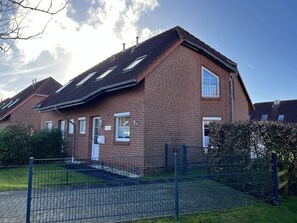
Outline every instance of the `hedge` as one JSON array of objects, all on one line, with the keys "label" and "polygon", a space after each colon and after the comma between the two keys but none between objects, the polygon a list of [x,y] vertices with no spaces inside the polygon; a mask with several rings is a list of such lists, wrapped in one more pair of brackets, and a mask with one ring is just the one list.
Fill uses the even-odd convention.
[{"label": "hedge", "polygon": [[254,163],[258,160],[270,160],[271,152],[276,152],[278,156],[280,169],[289,169],[289,192],[296,194],[297,192],[297,124],[289,124],[281,122],[264,122],[260,121],[258,122],[240,122],[233,124],[229,124],[211,123],[209,137],[210,135],[210,142],[209,147],[212,155],[211,162],[216,163],[220,162],[221,157],[225,154],[247,154],[246,159]]},{"label": "hedge", "polygon": [[62,150],[64,143],[62,136],[61,131],[57,129],[54,129],[50,131],[41,131],[33,132],[31,128],[26,126],[18,125],[10,125],[0,130],[0,165],[14,165],[27,164],[29,157],[33,156],[35,158],[47,158],[64,157],[65,155]]}]

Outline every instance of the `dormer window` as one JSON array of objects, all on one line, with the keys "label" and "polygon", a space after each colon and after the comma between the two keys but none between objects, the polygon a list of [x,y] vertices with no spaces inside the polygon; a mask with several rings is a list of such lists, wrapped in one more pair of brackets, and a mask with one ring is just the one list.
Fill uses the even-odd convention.
[{"label": "dormer window", "polygon": [[268,114],[263,114],[261,118],[261,121],[267,121],[268,119]]},{"label": "dormer window", "polygon": [[95,72],[93,72],[89,74],[78,83],[77,82],[76,86],[80,86],[86,82],[88,80],[95,74],[97,73]]},{"label": "dormer window", "polygon": [[113,66],[115,67],[112,67],[107,70],[99,76],[95,79],[98,80],[105,78],[103,77],[105,77],[114,70],[117,66]]},{"label": "dormer window", "polygon": [[218,76],[204,67],[202,67],[202,96],[205,97],[219,97],[219,76]]},{"label": "dormer window", "polygon": [[70,84],[73,80],[71,80],[68,82],[56,91],[55,93],[59,93],[60,92]]},{"label": "dormer window", "polygon": [[278,115],[278,121],[284,121],[285,116],[283,114],[279,114],[281,115]]},{"label": "dormer window", "polygon": [[144,59],[146,59],[144,58],[148,55],[143,55],[145,56],[142,56],[138,58],[126,67],[123,71],[127,71],[130,70],[136,66]]}]

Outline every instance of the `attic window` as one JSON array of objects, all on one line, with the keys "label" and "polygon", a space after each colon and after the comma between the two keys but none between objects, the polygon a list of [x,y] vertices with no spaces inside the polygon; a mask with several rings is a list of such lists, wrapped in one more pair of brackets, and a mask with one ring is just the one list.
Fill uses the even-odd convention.
[{"label": "attic window", "polygon": [[99,76],[95,79],[98,80],[99,80],[105,77],[114,70],[117,66],[113,66],[115,67],[112,67],[107,70]]},{"label": "attic window", "polygon": [[125,71],[129,70],[133,68],[141,62],[147,55],[143,55],[145,56],[142,56],[138,58],[125,68],[123,71]]},{"label": "attic window", "polygon": [[19,98],[17,99],[12,103],[7,107],[10,108],[11,107],[19,101]]},{"label": "attic window", "polygon": [[284,121],[285,116],[282,114],[278,116],[278,121]]},{"label": "attic window", "polygon": [[268,114],[263,114],[261,118],[261,121],[267,121],[268,119]]},{"label": "attic window", "polygon": [[89,74],[78,83],[77,82],[76,86],[80,86],[93,76],[93,75],[97,73],[95,72],[93,72]]},{"label": "attic window", "polygon": [[59,93],[60,92],[70,84],[73,80],[71,80],[68,82],[56,91],[55,93]]}]

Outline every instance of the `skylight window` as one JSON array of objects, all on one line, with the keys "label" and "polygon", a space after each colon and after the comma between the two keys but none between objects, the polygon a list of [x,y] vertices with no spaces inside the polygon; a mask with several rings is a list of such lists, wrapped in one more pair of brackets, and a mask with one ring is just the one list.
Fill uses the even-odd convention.
[{"label": "skylight window", "polygon": [[95,74],[97,73],[95,72],[93,72],[89,74],[78,83],[77,82],[76,86],[80,86],[86,82],[88,80]]},{"label": "skylight window", "polygon": [[117,67],[115,66],[113,67],[112,67],[107,70],[99,76],[95,79],[98,80],[99,80],[105,77],[110,73]]},{"label": "skylight window", "polygon": [[70,84],[73,80],[71,80],[68,82],[56,91],[56,93],[59,93],[60,92]]},{"label": "skylight window", "polygon": [[268,119],[268,114],[263,114],[261,118],[261,121],[267,121]]},{"label": "skylight window", "polygon": [[7,107],[10,108],[11,107],[19,101],[19,98],[17,99],[12,103]]},{"label": "skylight window", "polygon": [[284,121],[285,116],[282,114],[281,113],[278,117],[278,121]]},{"label": "skylight window", "polygon": [[141,62],[147,55],[143,55],[145,56],[142,56],[138,58],[125,68],[123,71],[125,71],[129,70],[133,68]]},{"label": "skylight window", "polygon": [[10,102],[3,107],[2,106],[2,110],[3,110],[12,104],[13,100],[10,101]]}]

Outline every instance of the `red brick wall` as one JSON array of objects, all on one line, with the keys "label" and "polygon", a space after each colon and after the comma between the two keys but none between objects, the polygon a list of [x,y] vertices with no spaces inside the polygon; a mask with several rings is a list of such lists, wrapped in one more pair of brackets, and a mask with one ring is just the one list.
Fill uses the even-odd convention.
[{"label": "red brick wall", "polygon": [[244,92],[243,88],[242,88],[238,79],[237,77],[234,82],[234,121],[244,121],[248,120],[249,115],[248,106],[248,100]]},{"label": "red brick wall", "polygon": [[[85,105],[79,106],[69,109],[64,109],[60,111],[67,117],[74,120],[77,127],[76,131],[77,135],[76,140],[76,148],[75,157],[90,158],[91,156],[92,133],[93,117],[100,117],[103,125],[100,129],[100,135],[105,135],[105,144],[100,146],[100,157],[119,156],[119,157],[128,156],[143,156],[144,138],[143,134],[144,130],[144,88],[143,83],[139,85],[129,89],[106,94],[105,95],[94,100]],[[130,143],[122,142],[115,142],[115,120],[114,113],[130,112]],[[65,119],[54,111],[42,113],[42,118],[41,122],[44,129],[46,121],[53,121],[54,127],[58,127],[59,120]],[[87,122],[86,125],[86,134],[82,135],[78,134],[79,130],[78,117],[86,117]],[[68,145],[69,149],[68,152],[71,152],[72,140],[72,135],[67,135],[67,127],[66,130],[66,139],[69,143]],[[105,126],[111,126],[111,131],[105,131]],[[138,125],[133,125],[135,119]]]},{"label": "red brick wall", "polygon": [[36,110],[32,110],[32,107],[39,103],[41,101],[46,97],[42,96],[39,96],[35,95],[18,108],[13,112],[12,113],[6,121],[2,122],[0,122],[0,125],[3,126],[11,124],[20,124],[24,125],[33,126],[34,130],[39,130],[41,129],[40,122],[41,118],[41,114],[37,111]]},{"label": "red brick wall", "polygon": [[[230,122],[230,98],[229,73],[225,70],[204,56],[197,53],[185,47],[180,46],[164,61],[151,73],[145,78],[145,152],[146,156],[160,157],[157,162],[163,162],[164,158],[164,147],[165,143],[202,145],[202,117],[221,117],[223,122]],[[202,97],[201,86],[201,79],[202,65],[220,77],[220,97],[215,99],[207,99]]]}]

